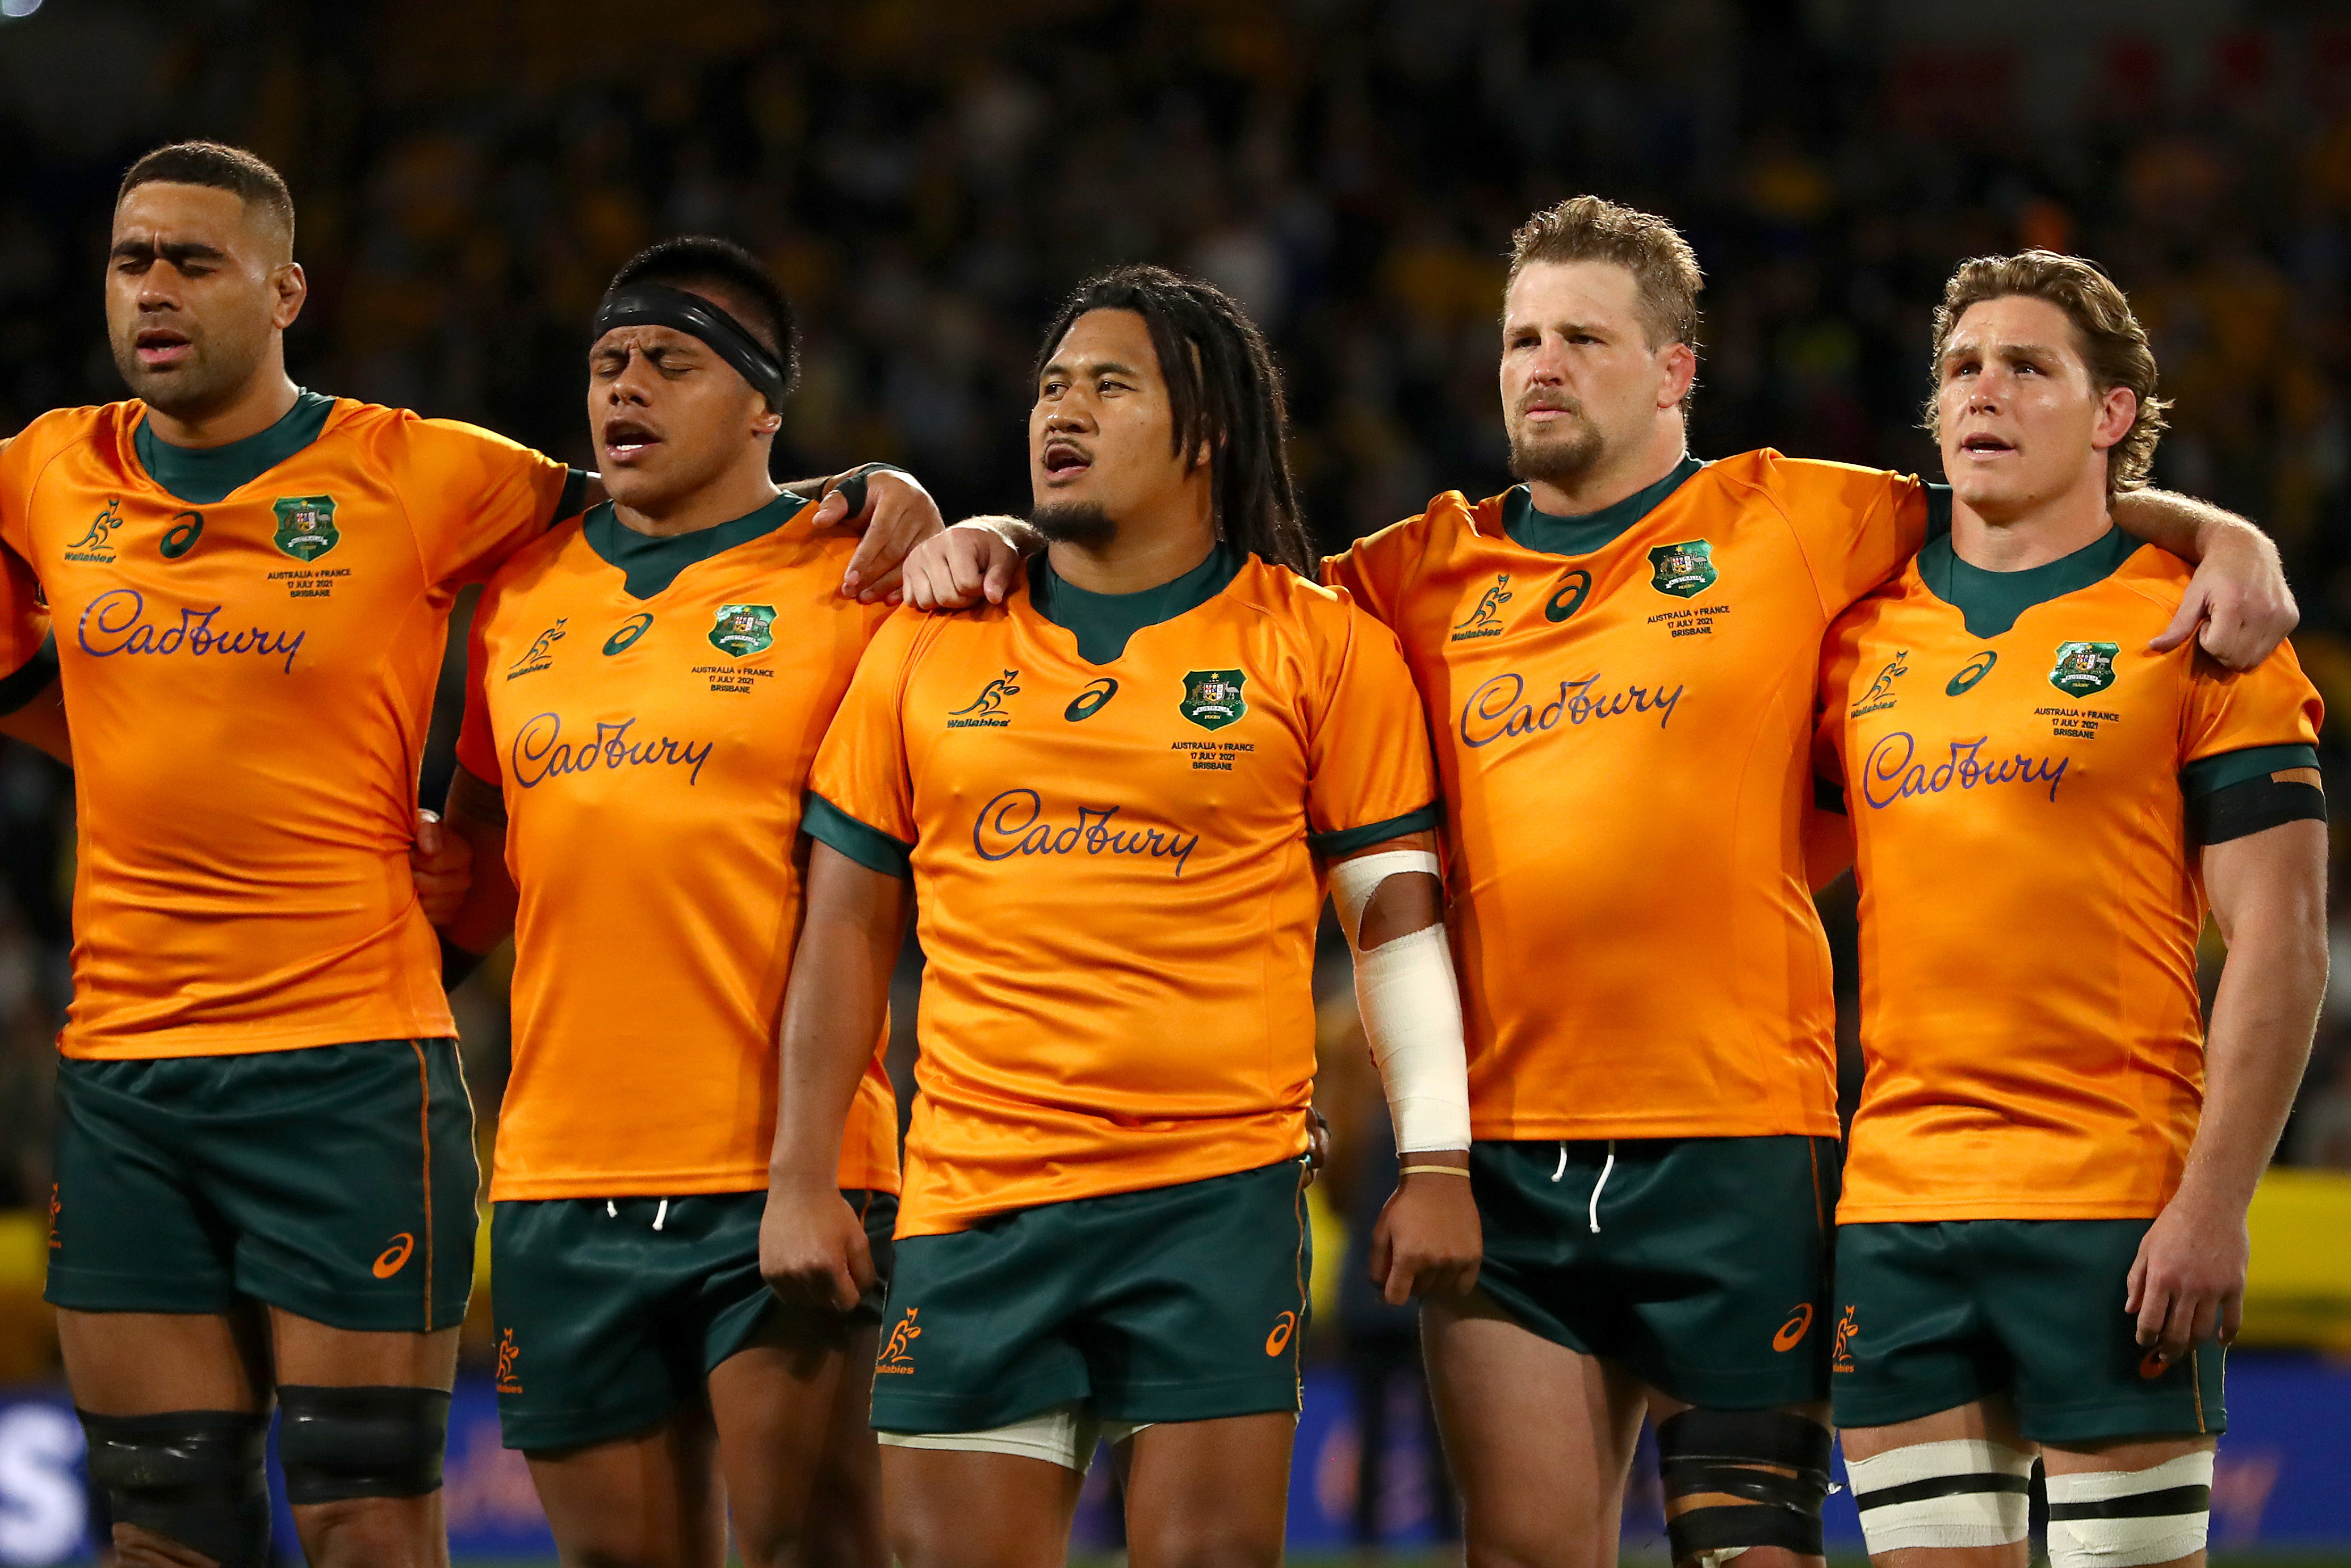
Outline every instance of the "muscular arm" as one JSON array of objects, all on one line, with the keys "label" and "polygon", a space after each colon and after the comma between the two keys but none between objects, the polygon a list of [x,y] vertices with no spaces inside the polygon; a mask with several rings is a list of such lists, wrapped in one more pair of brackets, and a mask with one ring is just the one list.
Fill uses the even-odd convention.
[{"label": "muscular arm", "polygon": [[2118,528],[2197,565],[2194,580],[2173,621],[2149,647],[2160,653],[2181,644],[2201,626],[2200,644],[2227,666],[2244,670],[2261,663],[2298,623],[2298,612],[2273,542],[2249,520],[2191,497],[2146,487],[2116,496],[2111,513]]},{"label": "muscular arm", "polygon": [[1465,1295],[1475,1282],[1482,1250],[1479,1223],[1468,1179],[1468,1097],[1459,1003],[1443,924],[1443,888],[1436,874],[1403,861],[1375,865],[1376,857],[1411,853],[1432,864],[1435,835],[1420,831],[1333,858],[1331,879],[1341,921],[1355,957],[1355,990],[1364,1027],[1386,1092],[1405,1174],[1382,1213],[1373,1240],[1370,1274],[1391,1303],[1423,1294]]},{"label": "muscular arm", "polygon": [[875,1279],[862,1227],[837,1190],[842,1130],[886,1017],[890,979],[901,945],[912,889],[906,880],[869,869],[820,841],[812,844],[806,887],[804,921],[794,955],[781,1027],[778,1116],[760,1247],[762,1275],[784,1300],[848,1311]]},{"label": "muscular arm", "polygon": [[[2250,1249],[2246,1216],[2254,1190],[2274,1151],[2306,1064],[2327,972],[2325,822],[2300,819],[2207,847],[2201,853],[2206,885],[2228,952],[2206,1037],[2206,1101],[2178,1191],[2150,1229],[2131,1273],[2128,1307],[2139,1319],[2138,1338],[2168,1362],[2185,1354],[2191,1341],[2218,1335],[2225,1343],[2238,1331]],[[2315,771],[2304,769],[2292,780],[2316,783]]]},{"label": "muscular arm", "polygon": [[440,929],[445,942],[475,957],[495,949],[513,930],[518,894],[506,862],[507,812],[501,789],[460,766],[454,770],[444,812],[444,830],[467,843],[471,850],[471,883],[455,914]]}]

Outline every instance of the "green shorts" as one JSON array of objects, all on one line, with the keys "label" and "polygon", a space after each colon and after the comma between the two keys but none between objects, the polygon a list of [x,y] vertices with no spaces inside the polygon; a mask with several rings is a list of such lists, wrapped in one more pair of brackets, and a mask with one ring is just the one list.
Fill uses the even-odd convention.
[{"label": "green shorts", "polygon": [[883,1432],[922,1435],[989,1430],[1067,1402],[1085,1401],[1097,1419],[1121,1423],[1186,1422],[1300,1409],[1300,1365],[1311,1261],[1301,1162],[1291,1160],[1259,1169],[1165,1187],[1050,1204],[994,1218],[967,1231],[901,1239],[873,1396],[873,1425]]},{"label": "green shorts", "polygon": [[1877,1427],[1909,1421],[2005,1392],[2012,1399],[2023,1437],[2062,1446],[2124,1437],[2219,1434],[2226,1429],[2221,1348],[2200,1341],[2189,1357],[2162,1368],[2136,1340],[2136,1319],[2124,1311],[2128,1272],[2151,1220],[1980,1220],[1848,1224],[1838,1228],[1834,1396],[1837,1426]]},{"label": "green shorts", "polygon": [[277,1051],[128,1061],[60,1060],[47,1301],[72,1311],[217,1313],[248,1299],[346,1331],[420,1333],[456,1326],[464,1318],[473,1276],[478,1179],[472,1113],[454,1040],[365,1041]]},{"label": "green shorts", "polygon": [[1471,1150],[1471,1172],[1486,1243],[1479,1288],[1528,1330],[1578,1352],[1616,1362],[1669,1396],[1712,1410],[1750,1410],[1828,1397],[1826,1318],[1833,1218],[1842,1169],[1835,1139],[1792,1136],[1552,1142],[1478,1142]]},{"label": "green shorts", "polygon": [[[682,1197],[498,1201],[492,1206],[491,1258],[493,1322],[497,1337],[496,1385],[504,1447],[532,1451],[569,1448],[612,1440],[650,1427],[681,1406],[703,1398],[709,1372],[745,1347],[778,1305],[758,1271],[758,1236],[768,1194],[760,1190]],[[898,1201],[890,1193],[843,1192],[864,1223],[876,1270],[886,1285]],[[883,1292],[878,1287],[846,1321],[878,1323]]]}]

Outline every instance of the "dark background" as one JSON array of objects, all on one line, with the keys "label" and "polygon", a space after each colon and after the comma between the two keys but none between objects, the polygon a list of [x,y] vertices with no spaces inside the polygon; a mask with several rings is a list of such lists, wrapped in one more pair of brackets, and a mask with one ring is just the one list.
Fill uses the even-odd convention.
[{"label": "dark background", "polygon": [[[1667,214],[1691,239],[1709,278],[1692,450],[1709,457],[1757,446],[1937,475],[1918,429],[1931,304],[1959,258],[2035,244],[2084,252],[2109,266],[2155,333],[2175,416],[2157,479],[2248,512],[2278,537],[2305,612],[2296,648],[2339,714],[2351,706],[2351,22],[2339,6],[2198,0],[1991,0],[1939,7],[1887,0],[1288,0],[703,3],[656,8],[609,0],[426,0],[305,5],[277,0],[0,0],[0,432],[54,406],[116,398],[98,288],[112,194],[124,164],[157,141],[195,134],[246,143],[282,168],[296,192],[311,302],[288,340],[297,379],[314,388],[471,420],[582,462],[584,322],[610,272],[642,244],[678,231],[730,234],[770,258],[802,308],[805,372],[777,463],[796,473],[888,457],[914,466],[951,515],[1024,506],[1022,426],[1035,334],[1062,290],[1103,263],[1150,258],[1203,273],[1240,297],[1271,335],[1288,375],[1297,465],[1326,548],[1416,511],[1441,488],[1486,495],[1506,484],[1495,382],[1499,291],[1508,234],[1531,210],[1585,190]],[[47,1083],[66,985],[71,789],[61,770],[10,747],[0,780],[0,1203],[45,1195]],[[2287,1156],[2351,1166],[2351,983],[2339,982]],[[503,1074],[503,998],[494,969],[461,1007],[486,1123]],[[426,769],[428,799],[446,778],[446,728]]]}]

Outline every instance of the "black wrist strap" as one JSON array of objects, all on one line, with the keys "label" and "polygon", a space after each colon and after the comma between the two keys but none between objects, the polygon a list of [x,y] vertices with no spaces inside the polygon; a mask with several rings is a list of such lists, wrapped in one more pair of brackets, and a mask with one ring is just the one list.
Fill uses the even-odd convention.
[{"label": "black wrist strap", "polygon": [[842,495],[847,509],[843,517],[852,519],[865,510],[869,476],[876,473],[888,472],[903,474],[912,478],[912,473],[901,465],[885,462],[873,462],[858,466],[835,476],[826,488],[825,495],[837,494]]}]

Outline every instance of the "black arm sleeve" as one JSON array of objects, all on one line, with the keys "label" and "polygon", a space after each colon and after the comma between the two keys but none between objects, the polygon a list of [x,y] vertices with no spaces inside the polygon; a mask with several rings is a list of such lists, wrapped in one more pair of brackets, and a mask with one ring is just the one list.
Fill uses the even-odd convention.
[{"label": "black arm sleeve", "polygon": [[2290,821],[2304,820],[2327,821],[2325,795],[2318,786],[2300,781],[2280,781],[2266,775],[2222,788],[2188,801],[2188,820],[2191,841],[2199,846],[2208,846],[2251,835]]}]

